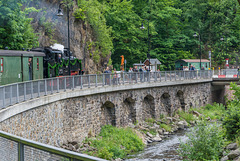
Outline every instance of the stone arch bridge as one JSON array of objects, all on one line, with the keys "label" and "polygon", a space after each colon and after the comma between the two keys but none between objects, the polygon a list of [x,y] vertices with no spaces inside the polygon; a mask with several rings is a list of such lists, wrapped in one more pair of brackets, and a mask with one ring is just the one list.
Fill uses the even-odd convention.
[{"label": "stone arch bridge", "polygon": [[0,111],[0,130],[4,131],[33,140],[59,147],[65,144],[73,142],[80,142],[87,136],[92,136],[96,135],[100,132],[101,126],[108,124],[119,127],[125,126],[137,122],[141,122],[149,118],[159,119],[161,114],[168,115],[173,115],[178,109],[187,110],[191,107],[196,107],[203,106],[212,102],[211,84],[212,80],[210,77],[205,79],[194,79],[164,82],[148,82],[132,84],[99,87],[76,90],[71,90],[33,99],[10,106]]}]

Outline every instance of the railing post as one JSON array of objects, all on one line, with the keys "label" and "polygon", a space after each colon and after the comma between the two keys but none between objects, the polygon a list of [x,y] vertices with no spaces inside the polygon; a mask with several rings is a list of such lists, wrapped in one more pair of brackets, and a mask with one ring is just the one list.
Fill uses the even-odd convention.
[{"label": "railing post", "polygon": [[82,83],[83,76],[81,75],[80,77],[81,89],[83,89],[83,81]]},{"label": "railing post", "polygon": [[201,78],[201,69],[200,71],[200,80]]},{"label": "railing post", "polygon": [[98,85],[97,78],[97,74],[95,75],[96,81],[95,87],[99,86]]},{"label": "railing post", "polygon": [[102,75],[102,86],[106,85],[105,84],[105,78],[104,80],[105,75],[103,73]]},{"label": "railing post", "polygon": [[172,80],[171,71],[170,72],[170,82]]},{"label": "railing post", "polygon": [[16,90],[17,94],[16,92],[17,96],[16,103],[19,103],[19,84],[17,82],[17,92]]},{"label": "railing post", "polygon": [[12,105],[12,85],[10,85],[10,92],[9,90],[10,96],[9,95],[10,98],[10,105]]},{"label": "railing post", "polygon": [[33,99],[33,83],[32,80],[30,86],[31,84],[31,99]]},{"label": "railing post", "polygon": [[24,83],[24,101],[26,101],[26,83]]},{"label": "railing post", "polygon": [[72,89],[73,91],[75,87],[74,83],[75,85],[74,78],[75,80],[75,76],[70,77],[72,78]]},{"label": "railing post", "polygon": [[130,73],[128,73],[130,77],[128,78],[130,78],[129,83],[129,84],[132,83],[132,73],[128,72]]},{"label": "railing post", "polygon": [[123,84],[125,84],[125,73],[123,71]]},{"label": "railing post", "polygon": [[183,71],[184,79],[182,80],[185,80],[185,71]]},{"label": "railing post", "polygon": [[111,79],[112,75],[110,73],[109,76],[110,74],[109,81],[109,85],[111,85]]},{"label": "railing post", "polygon": [[135,75],[135,79],[136,79],[135,81],[137,84],[138,80],[137,82],[138,78],[138,73],[136,71]]},{"label": "railing post", "polygon": [[116,73],[116,83],[117,85],[120,84],[120,80],[118,80],[118,73]]},{"label": "railing post", "polygon": [[88,75],[88,88],[90,88],[90,75]]},{"label": "railing post", "polygon": [[3,108],[5,108],[5,87],[3,87]]},{"label": "railing post", "polygon": [[64,77],[64,91],[66,91],[66,77]]},{"label": "railing post", "polygon": [[53,78],[51,78],[51,94],[53,94]]},{"label": "railing post", "polygon": [[175,72],[175,82],[176,80],[176,70]]},{"label": "railing post", "polygon": [[154,72],[154,80],[156,83],[157,79],[157,74],[158,73]]},{"label": "railing post", "polygon": [[45,78],[44,82],[44,86],[45,96],[47,95],[47,80]]},{"label": "railing post", "polygon": [[59,77],[57,77],[57,93],[59,93],[59,85],[60,87],[59,82]]},{"label": "railing post", "polygon": [[22,143],[18,142],[18,161],[24,161],[24,145]]},{"label": "railing post", "polygon": [[148,76],[148,82],[152,82],[149,80],[151,79],[150,75],[150,71],[149,69]]},{"label": "railing post", "polygon": [[38,81],[38,97],[40,97],[40,81]]},{"label": "railing post", "polygon": [[161,72],[159,72],[160,76],[160,83],[161,81]]},{"label": "railing post", "polygon": [[146,78],[146,72],[143,72],[143,81],[146,82],[145,76]]},{"label": "railing post", "polygon": [[165,81],[167,81],[167,75],[165,70]]}]

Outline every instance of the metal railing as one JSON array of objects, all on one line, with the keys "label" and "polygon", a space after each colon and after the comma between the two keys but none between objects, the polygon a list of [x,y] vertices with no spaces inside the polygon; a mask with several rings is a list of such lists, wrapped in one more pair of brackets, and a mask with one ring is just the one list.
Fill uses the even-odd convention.
[{"label": "metal railing", "polygon": [[1,161],[54,161],[106,161],[106,160],[86,155],[59,148],[44,144],[26,139],[17,136],[1,131],[0,132],[0,155]]},{"label": "metal railing", "polygon": [[199,70],[200,71],[172,71],[150,72],[132,72],[128,73],[124,72],[120,73],[111,73],[83,75],[49,78],[50,79],[37,80],[25,82],[18,83],[2,86],[0,86],[0,109],[5,108],[12,105],[35,98],[65,91],[69,90],[80,89],[95,87],[113,86],[117,85],[132,84],[148,82],[150,83],[153,82],[179,81],[194,79],[207,79],[212,78],[212,71],[208,70],[203,71]]},{"label": "metal railing", "polygon": [[219,70],[214,70],[213,72],[213,76],[224,75],[227,77],[230,76],[231,77],[232,76],[236,76],[236,78],[238,74],[239,76],[239,72],[238,69],[221,69]]}]

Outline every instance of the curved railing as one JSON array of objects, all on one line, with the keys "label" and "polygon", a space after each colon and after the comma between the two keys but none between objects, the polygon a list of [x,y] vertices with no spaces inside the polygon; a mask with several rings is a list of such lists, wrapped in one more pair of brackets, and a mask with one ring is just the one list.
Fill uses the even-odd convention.
[{"label": "curved railing", "polygon": [[89,75],[82,75],[62,77],[58,77],[47,79],[30,81],[26,82],[16,83],[3,86],[0,86],[0,109],[22,102],[35,98],[52,94],[62,92],[69,90],[81,89],[94,87],[114,86],[119,85],[140,83],[151,82],[181,81],[192,79],[208,79],[212,78],[212,71],[208,70],[198,71],[173,71],[151,72],[131,72],[127,73],[125,72],[113,73],[109,73]]}]

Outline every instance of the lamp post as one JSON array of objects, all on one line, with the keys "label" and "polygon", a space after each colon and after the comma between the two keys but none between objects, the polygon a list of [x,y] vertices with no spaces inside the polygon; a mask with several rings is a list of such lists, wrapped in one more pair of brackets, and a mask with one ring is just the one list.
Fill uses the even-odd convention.
[{"label": "lamp post", "polygon": [[[68,70],[69,74],[70,76],[71,74],[71,68],[70,64],[71,66],[70,59],[70,29],[69,24],[70,26],[69,15],[69,9],[70,11],[68,4],[67,7],[67,13],[68,27],[68,45],[67,52],[69,61],[68,66],[69,72]],[[64,3],[60,3],[59,6],[59,7],[58,11],[57,16],[63,16],[63,13],[61,7]]]},{"label": "lamp post", "polygon": [[[149,23],[151,16],[151,10],[152,4],[152,0],[151,0],[150,4],[150,8],[149,11],[150,15],[148,19],[147,18],[148,24],[148,50],[147,57],[149,60],[149,72],[150,70],[150,33],[149,35],[150,31],[149,33],[150,30]],[[142,26],[139,28],[143,30],[144,29],[146,28],[144,26],[142,22]]]},{"label": "lamp post", "polygon": [[[147,57],[149,60],[149,72],[150,70],[150,42],[149,29],[149,19],[147,20],[148,22],[148,50]],[[139,28],[143,30],[144,29],[146,28],[144,26],[142,22],[142,26]]]},{"label": "lamp post", "polygon": [[199,38],[199,43],[200,43],[199,47],[200,57],[200,71],[202,66],[201,65],[201,56],[202,58],[201,54],[202,56],[201,47],[201,41],[200,30],[198,35],[196,34],[198,33],[194,33],[194,35],[192,36],[197,37],[198,36]]},{"label": "lamp post", "polygon": [[[221,42],[222,40],[222,55],[224,55],[223,50],[223,44],[224,40],[223,35],[220,39]],[[229,58],[224,59],[226,60],[226,68],[229,68],[229,62],[228,64]]]}]

